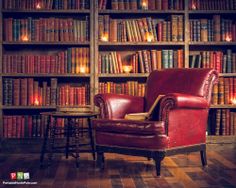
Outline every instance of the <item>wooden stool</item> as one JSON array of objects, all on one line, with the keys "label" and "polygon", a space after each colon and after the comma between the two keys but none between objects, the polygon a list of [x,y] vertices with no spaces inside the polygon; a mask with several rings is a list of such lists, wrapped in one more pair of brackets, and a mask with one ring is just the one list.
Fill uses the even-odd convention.
[{"label": "wooden stool", "polygon": [[[50,112],[42,113],[42,115],[45,115],[49,116],[44,135],[44,139],[41,151],[40,161],[40,165],[42,168],[43,164],[44,158],[45,153],[49,153],[48,158],[49,156],[49,164],[51,164],[53,154],[57,152],[61,152],[62,149],[65,149],[65,153],[67,159],[70,153],[76,160],[76,167],[80,166],[79,165],[79,153],[86,152],[92,152],[94,161],[95,159],[95,154],[94,141],[92,131],[91,122],[91,118],[95,117],[99,114],[98,113],[88,112],[84,113],[72,112],[60,112],[56,111],[54,112]],[[66,141],[65,146],[55,146],[55,136],[57,136],[58,135],[63,135],[66,139]],[[80,143],[79,134],[81,132],[87,132],[89,133],[89,137],[90,143]],[[76,119],[80,119],[85,117],[88,121],[88,128],[80,127],[77,123],[72,120]],[[57,124],[57,119],[60,118],[67,119],[67,124],[63,127],[59,127]],[[91,149],[83,149],[79,147],[81,146],[87,146],[85,145],[90,145]],[[49,150],[47,150],[48,138],[50,132],[50,141]],[[71,144],[70,142],[70,138],[74,138],[75,140],[75,144]],[[55,119],[54,120],[51,124],[51,118]]]}]

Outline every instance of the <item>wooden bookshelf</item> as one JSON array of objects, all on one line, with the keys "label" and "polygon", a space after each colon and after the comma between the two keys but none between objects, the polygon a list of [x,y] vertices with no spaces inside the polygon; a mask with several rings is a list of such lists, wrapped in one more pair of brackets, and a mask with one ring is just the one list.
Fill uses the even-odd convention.
[{"label": "wooden bookshelf", "polygon": [[[92,109],[96,109],[93,102],[93,96],[99,92],[99,83],[105,81],[113,81],[115,80],[119,82],[134,81],[139,81],[144,84],[149,73],[132,73],[126,74],[122,73],[118,74],[103,74],[99,73],[98,60],[100,54],[115,51],[120,51],[127,54],[132,51],[157,49],[159,50],[166,49],[183,50],[183,63],[185,68],[189,68],[189,56],[191,51],[208,50],[212,51],[222,49],[224,51],[229,48],[235,51],[236,46],[236,42],[196,42],[190,41],[190,36],[189,23],[192,18],[208,18],[214,15],[220,15],[228,17],[236,14],[236,10],[189,10],[188,0],[184,0],[184,10],[113,10],[109,9],[103,10],[98,10],[98,0],[90,0],[90,10],[16,10],[2,9],[2,0],[0,0],[1,12],[0,22],[2,25],[0,28],[0,57],[2,58],[5,52],[17,49],[21,51],[32,49],[40,51],[46,50],[51,51],[70,48],[71,47],[85,47],[89,48],[90,54],[90,73],[84,74],[73,74],[69,73],[63,74],[35,74],[13,73],[2,73],[2,60],[0,66],[0,76],[1,80],[0,85],[0,138],[7,145],[7,139],[3,139],[3,115],[7,112],[8,115],[12,111],[19,111],[21,114],[24,110],[31,111],[43,111],[56,110],[56,106],[9,106],[3,105],[3,79],[8,78],[30,78],[50,80],[50,78],[56,78],[61,80],[59,81],[68,80],[65,82],[70,83],[84,81],[88,82],[90,87],[90,104],[88,106]],[[6,18],[19,16],[22,17],[33,17],[31,18],[48,17],[79,18],[82,17],[89,16],[89,27],[90,31],[89,36],[89,41],[83,42],[78,42],[74,41],[68,42],[33,42],[8,42],[3,40],[3,19]],[[172,15],[179,15],[183,16],[184,36],[184,40],[180,42],[165,41],[147,42],[100,42],[98,34],[99,29],[98,18],[101,15],[108,15],[113,19],[130,19],[151,17],[158,19],[168,19]],[[213,142],[214,143],[219,142],[223,143],[236,142],[235,136],[208,136],[207,139],[209,143]],[[211,110],[224,109],[229,109],[236,112],[236,105],[211,105]],[[236,77],[236,73],[221,73],[220,77]],[[31,139],[27,139],[24,143],[31,143]]]}]

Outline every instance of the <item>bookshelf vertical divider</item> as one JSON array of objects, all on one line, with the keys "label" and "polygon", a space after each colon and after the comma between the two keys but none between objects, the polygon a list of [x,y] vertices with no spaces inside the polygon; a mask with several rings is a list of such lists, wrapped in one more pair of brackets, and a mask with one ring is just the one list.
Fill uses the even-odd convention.
[{"label": "bookshelf vertical divider", "polygon": [[184,34],[184,60],[185,66],[183,67],[188,68],[189,68],[189,43],[190,35],[189,31],[190,33],[189,28],[189,21],[188,6],[189,2],[188,4],[188,0],[185,0],[184,9],[184,24],[185,22],[184,27],[185,28],[184,31],[185,31]]},{"label": "bookshelf vertical divider", "polygon": [[[0,0],[0,11],[1,9],[0,18],[0,24],[1,22],[0,31],[0,143],[2,142],[1,141],[3,137],[3,113],[2,106],[3,104],[2,105],[3,99],[3,94],[2,79],[3,81],[2,72],[2,52],[3,46],[2,48],[3,38],[3,30],[2,26],[3,22],[2,7],[2,1]],[[0,149],[1,147],[1,143],[0,145]]]}]

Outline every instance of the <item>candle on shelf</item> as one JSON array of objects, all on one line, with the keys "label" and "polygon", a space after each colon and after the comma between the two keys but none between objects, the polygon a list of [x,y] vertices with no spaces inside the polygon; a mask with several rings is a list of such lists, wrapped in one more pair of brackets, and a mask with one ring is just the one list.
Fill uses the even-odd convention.
[{"label": "candle on shelf", "polygon": [[86,67],[82,66],[81,68],[80,66],[80,73],[86,73]]},{"label": "candle on shelf", "polygon": [[132,66],[130,65],[123,65],[123,69],[124,73],[130,73],[132,69]]},{"label": "candle on shelf", "polygon": [[191,5],[192,10],[196,10],[196,4],[194,3],[192,3],[192,7]]},{"label": "candle on shelf", "polygon": [[24,35],[21,37],[22,41],[27,42],[25,41],[29,41],[29,39],[27,35]]},{"label": "candle on shelf", "polygon": [[101,40],[104,42],[107,42],[108,40],[108,33],[103,33],[102,38],[101,36]]},{"label": "candle on shelf", "polygon": [[34,103],[34,105],[38,106],[39,105],[39,101],[38,98],[35,98]]},{"label": "candle on shelf", "polygon": [[147,10],[148,8],[148,1],[146,0],[142,0],[142,2],[141,6],[143,10]]},{"label": "candle on shelf", "polygon": [[230,34],[226,34],[226,38],[224,39],[228,42],[231,42],[232,40],[232,36],[231,38]]},{"label": "candle on shelf", "polygon": [[235,105],[236,105],[236,98],[232,98],[231,101],[232,104]]},{"label": "candle on shelf", "polygon": [[152,42],[154,37],[153,38],[153,34],[149,32],[146,33],[146,38],[147,42]]},{"label": "candle on shelf", "polygon": [[36,9],[41,9],[42,8],[41,3],[37,3],[36,5]]}]

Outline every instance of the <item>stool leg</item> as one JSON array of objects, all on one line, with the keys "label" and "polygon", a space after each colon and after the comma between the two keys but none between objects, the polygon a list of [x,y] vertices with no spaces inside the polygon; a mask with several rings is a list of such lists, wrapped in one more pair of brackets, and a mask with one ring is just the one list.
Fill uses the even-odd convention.
[{"label": "stool leg", "polygon": [[66,155],[66,159],[68,159],[69,154],[69,150],[70,138],[70,132],[71,128],[72,120],[71,118],[68,118],[68,123],[66,129],[66,146],[65,151]]},{"label": "stool leg", "polygon": [[95,154],[94,141],[92,131],[91,123],[91,119],[89,117],[88,119],[89,133],[90,141],[91,149],[92,147],[93,160],[95,160]]},{"label": "stool leg", "polygon": [[44,156],[46,151],[46,149],[48,138],[49,131],[50,121],[50,117],[49,115],[48,119],[45,132],[44,133],[44,137],[43,144],[41,149],[40,162],[40,167],[43,167]]},{"label": "stool leg", "polygon": [[56,118],[54,118],[54,122],[52,127],[50,129],[50,145],[49,149],[50,148],[48,157],[49,161],[48,159],[49,166],[51,164],[54,151],[55,134],[56,132]]},{"label": "stool leg", "polygon": [[76,166],[78,169],[79,165],[79,141],[80,143],[79,136],[79,127],[76,123],[74,126],[75,136],[75,140],[76,144],[75,142],[76,149],[75,147],[75,154]]}]

